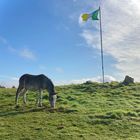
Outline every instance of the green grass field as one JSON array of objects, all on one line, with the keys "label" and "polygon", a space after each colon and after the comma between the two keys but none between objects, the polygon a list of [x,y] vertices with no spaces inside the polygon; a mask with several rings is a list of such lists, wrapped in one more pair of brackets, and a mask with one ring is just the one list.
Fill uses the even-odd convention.
[{"label": "green grass field", "polygon": [[140,140],[140,84],[138,83],[134,85],[126,86],[121,86],[117,83],[106,84],[104,85],[96,83],[92,83],[88,84],[72,85],[56,87],[56,90],[58,94],[57,102],[55,111],[49,108],[48,96],[47,92],[44,92],[43,97],[43,107],[40,108],[35,106],[36,93],[30,91],[27,95],[27,106],[23,105],[21,97],[19,101],[20,107],[16,110],[14,103],[15,99],[15,95],[16,89],[0,89],[0,140]]}]

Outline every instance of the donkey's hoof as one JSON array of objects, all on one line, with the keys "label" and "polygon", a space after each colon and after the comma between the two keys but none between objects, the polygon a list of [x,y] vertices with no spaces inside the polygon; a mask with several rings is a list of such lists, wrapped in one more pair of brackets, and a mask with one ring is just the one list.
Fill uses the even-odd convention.
[{"label": "donkey's hoof", "polygon": [[16,109],[20,107],[21,106],[17,105],[15,107]]},{"label": "donkey's hoof", "polygon": [[42,107],[42,104],[39,104],[38,107]]}]

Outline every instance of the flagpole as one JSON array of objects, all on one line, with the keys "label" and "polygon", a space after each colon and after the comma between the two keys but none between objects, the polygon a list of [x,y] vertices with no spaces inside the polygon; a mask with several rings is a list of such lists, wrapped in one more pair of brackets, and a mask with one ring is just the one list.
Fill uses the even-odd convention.
[{"label": "flagpole", "polygon": [[101,8],[99,6],[99,11],[100,25],[100,38],[101,52],[101,56],[102,70],[102,81],[104,84],[104,60],[103,53],[103,49],[102,36],[102,25],[101,12]]}]

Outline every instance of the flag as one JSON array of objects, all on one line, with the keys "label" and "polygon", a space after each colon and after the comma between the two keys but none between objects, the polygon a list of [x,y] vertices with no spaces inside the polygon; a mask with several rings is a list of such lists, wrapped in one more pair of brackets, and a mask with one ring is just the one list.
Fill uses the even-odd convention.
[{"label": "flag", "polygon": [[87,21],[90,17],[92,20],[99,20],[98,16],[99,14],[99,9],[97,9],[97,10],[89,14],[87,13],[82,14],[82,16],[81,16],[83,21]]}]

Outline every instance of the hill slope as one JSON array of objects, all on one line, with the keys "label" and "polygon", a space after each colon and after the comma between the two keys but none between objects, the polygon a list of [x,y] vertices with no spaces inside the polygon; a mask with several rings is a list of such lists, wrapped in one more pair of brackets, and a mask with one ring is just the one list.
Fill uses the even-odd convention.
[{"label": "hill slope", "polygon": [[85,84],[64,86],[56,87],[58,97],[55,111],[50,110],[48,100],[48,96],[46,92],[43,95],[43,107],[39,108],[35,106],[36,93],[30,91],[27,96],[28,100],[26,106],[22,106],[22,97],[19,101],[21,106],[16,110],[14,104],[15,93],[16,89],[0,89],[0,140],[36,140],[34,139],[42,140],[55,140],[59,139],[64,140],[123,140],[140,140],[140,84],[138,84],[127,86],[121,86],[117,83],[106,84],[104,85],[96,83],[88,83],[90,84]]}]

